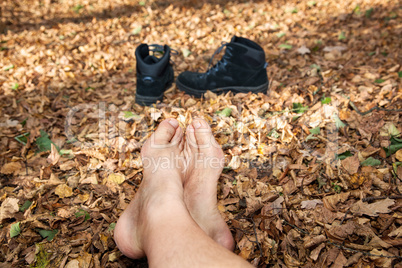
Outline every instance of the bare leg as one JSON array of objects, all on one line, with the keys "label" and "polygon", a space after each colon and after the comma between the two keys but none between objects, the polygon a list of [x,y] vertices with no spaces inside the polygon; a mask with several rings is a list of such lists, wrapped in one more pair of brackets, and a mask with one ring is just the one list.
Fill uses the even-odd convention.
[{"label": "bare leg", "polygon": [[[184,174],[180,165],[174,165],[172,156],[182,156],[184,148],[183,134],[176,120],[171,119],[163,121],[150,139],[144,146],[141,153],[144,163],[151,159],[149,166],[144,166],[144,177],[140,187],[135,197],[117,223],[115,230],[115,241],[120,250],[127,256],[133,258],[140,258],[146,254],[150,267],[253,267],[244,260],[218,244],[203,231],[191,217],[183,200],[183,188]],[[170,159],[172,165],[162,165],[162,159]],[[166,148],[155,148],[154,144],[165,145]]]},{"label": "bare leg", "polygon": [[217,208],[217,183],[224,165],[224,155],[222,149],[213,136],[210,128],[206,121],[202,119],[196,119],[187,127],[186,136],[185,155],[188,162],[187,173],[184,184],[184,201],[192,217],[203,230],[213,239],[221,245],[230,250],[234,250],[234,243],[233,238],[227,225],[221,216]]}]

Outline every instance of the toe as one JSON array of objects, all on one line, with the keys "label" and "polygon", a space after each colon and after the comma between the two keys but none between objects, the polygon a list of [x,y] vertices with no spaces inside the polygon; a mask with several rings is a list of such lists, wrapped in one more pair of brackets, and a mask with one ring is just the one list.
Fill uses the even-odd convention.
[{"label": "toe", "polygon": [[191,124],[187,126],[186,135],[186,149],[191,151],[198,148],[197,141],[195,135],[195,130],[192,124]]},{"label": "toe", "polygon": [[167,144],[176,142],[179,143],[182,136],[182,131],[180,127],[179,126],[179,122],[175,119],[171,118],[165,120],[160,123],[158,127],[155,131],[151,138],[154,145],[167,145]]},{"label": "toe", "polygon": [[194,130],[194,135],[195,141],[198,146],[199,149],[203,149],[208,148],[211,146],[216,146],[216,142],[212,134],[212,133],[211,129],[206,121],[202,119],[196,119],[192,122],[192,126]]}]

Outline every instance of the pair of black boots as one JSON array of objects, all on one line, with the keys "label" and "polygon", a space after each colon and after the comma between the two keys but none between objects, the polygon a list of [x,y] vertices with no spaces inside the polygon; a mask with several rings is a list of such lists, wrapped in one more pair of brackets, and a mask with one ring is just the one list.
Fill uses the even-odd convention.
[{"label": "pair of black boots", "polygon": [[[266,92],[268,88],[268,79],[266,69],[267,65],[264,51],[257,43],[245,38],[234,36],[230,43],[224,43],[212,56],[211,63],[214,56],[226,47],[225,53],[220,61],[204,73],[191,72],[187,71],[180,74],[176,80],[176,84],[179,89],[195,97],[200,98],[208,90],[218,94],[230,91],[237,93],[242,92],[251,92],[253,93]],[[174,78],[173,68],[170,59],[172,52],[169,46],[166,46],[141,44],[136,50],[137,68],[137,81],[136,102],[141,105],[151,105],[159,100],[163,99],[164,92],[172,85]],[[162,56],[157,58],[155,55],[158,51]],[[150,56],[150,51],[155,52]]]}]

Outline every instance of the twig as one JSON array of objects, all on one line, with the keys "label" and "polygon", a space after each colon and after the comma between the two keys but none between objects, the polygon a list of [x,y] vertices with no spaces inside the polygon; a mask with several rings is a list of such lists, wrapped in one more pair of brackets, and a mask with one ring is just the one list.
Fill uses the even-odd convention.
[{"label": "twig", "polygon": [[383,255],[373,254],[372,253],[359,250],[354,249],[347,247],[344,246],[336,243],[334,243],[330,241],[327,241],[325,242],[331,245],[332,245],[341,249],[347,250],[352,252],[361,253],[364,255],[369,256],[376,257],[391,258],[402,259],[402,256],[395,256],[397,255],[387,256]]},{"label": "twig", "polygon": [[363,198],[362,201],[365,202],[376,200],[380,200],[388,198],[391,199],[402,199],[402,195],[394,195],[392,196],[375,196]]},{"label": "twig", "polygon": [[345,214],[340,223],[341,226],[345,220],[347,216],[350,211],[350,209],[348,209],[345,213]]},{"label": "twig", "polygon": [[283,219],[281,220],[285,223],[283,224],[286,224],[296,229],[304,234],[309,235],[311,234],[309,232],[294,225],[290,223]]},{"label": "twig", "polygon": [[251,220],[253,224],[253,229],[257,245],[257,246],[259,249],[261,258],[263,258],[262,248],[260,243],[259,243],[257,234],[256,229],[255,223],[253,219],[251,217]]},{"label": "twig", "polygon": [[285,169],[284,171],[278,179],[278,181],[280,181],[284,178],[285,178],[290,169],[289,165],[290,166],[289,164]]},{"label": "twig", "polygon": [[349,100],[349,103],[352,108],[358,113],[361,115],[365,115],[369,113],[370,113],[375,110],[379,110],[389,112],[402,112],[402,109],[387,109],[380,107],[376,106],[372,108],[365,112],[361,112],[351,100]]},{"label": "twig", "polygon": [[[265,257],[263,256],[261,244],[259,242],[256,230],[255,222],[252,217],[242,217],[241,219],[249,220],[251,221],[253,225],[253,229],[255,240],[256,241],[251,241],[246,235],[246,238],[251,242],[257,244],[257,246],[260,252],[260,256],[261,258]],[[245,234],[245,233],[243,230],[242,232]],[[238,229],[240,228],[235,228]]]}]

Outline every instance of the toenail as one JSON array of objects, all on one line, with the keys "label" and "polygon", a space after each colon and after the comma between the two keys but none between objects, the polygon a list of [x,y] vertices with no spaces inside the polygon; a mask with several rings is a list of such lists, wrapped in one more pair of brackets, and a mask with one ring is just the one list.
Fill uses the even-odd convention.
[{"label": "toenail", "polygon": [[195,121],[195,123],[193,124],[195,128],[200,128],[202,125],[200,121]]},{"label": "toenail", "polygon": [[175,128],[177,128],[179,126],[179,122],[178,121],[173,119],[169,119],[168,122],[169,124]]}]

